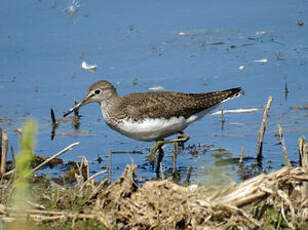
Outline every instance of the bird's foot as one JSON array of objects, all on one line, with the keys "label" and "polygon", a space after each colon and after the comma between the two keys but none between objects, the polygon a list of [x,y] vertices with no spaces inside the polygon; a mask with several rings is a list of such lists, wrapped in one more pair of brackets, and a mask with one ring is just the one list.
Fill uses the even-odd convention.
[{"label": "bird's foot", "polygon": [[186,134],[182,132],[179,132],[177,136],[177,139],[175,139],[176,143],[177,141],[178,147],[183,149],[184,147],[184,143],[190,139],[190,137]]},{"label": "bird's foot", "polygon": [[[151,164],[154,161],[156,152],[165,144],[172,143],[178,143],[179,145],[183,145],[184,142],[188,141],[190,137],[187,134],[180,132],[177,139],[163,140],[157,141],[153,147],[152,148],[148,156],[148,159]],[[179,144],[180,143],[182,144]]]}]

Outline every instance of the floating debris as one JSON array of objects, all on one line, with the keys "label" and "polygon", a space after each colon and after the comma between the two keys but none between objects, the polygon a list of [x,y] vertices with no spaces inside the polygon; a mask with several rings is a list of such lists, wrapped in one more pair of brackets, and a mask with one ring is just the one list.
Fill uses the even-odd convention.
[{"label": "floating debris", "polygon": [[214,42],[206,43],[209,45],[220,45],[225,44],[225,43],[221,41],[216,41],[218,42]]},{"label": "floating debris", "polygon": [[96,64],[92,65],[87,64],[84,60],[81,65],[81,68],[85,70],[90,70],[88,71],[95,72],[96,71],[98,66]]},{"label": "floating debris", "polygon": [[129,31],[131,31],[135,30],[135,25],[133,24],[132,23],[129,27]]},{"label": "floating debris", "polygon": [[[250,113],[259,111],[261,109],[255,108],[250,108],[248,109],[237,109],[227,110],[223,110],[223,112],[224,114],[229,113]],[[222,113],[221,109],[220,111],[214,112],[209,115],[221,115]]]},{"label": "floating debris", "polygon": [[80,6],[79,0],[73,0],[70,5],[66,8],[65,7],[64,11],[68,16],[73,17],[78,11],[78,9]]},{"label": "floating debris", "polygon": [[56,8],[56,1],[51,1],[50,4],[51,9],[52,8]]},{"label": "floating debris", "polygon": [[305,106],[291,106],[290,109],[293,110],[308,110],[308,105],[303,105]]},{"label": "floating debris", "polygon": [[182,31],[177,34],[180,36],[190,36],[194,34],[191,32],[184,32]]},{"label": "floating debris", "polygon": [[300,20],[296,23],[300,26],[303,26],[304,24],[304,22]]},{"label": "floating debris", "polygon": [[244,70],[246,68],[242,65],[237,68],[240,70]]},{"label": "floating debris", "polygon": [[149,90],[156,91],[163,91],[166,89],[164,87],[160,86],[156,86],[154,87],[150,87]]},{"label": "floating debris", "polygon": [[257,30],[256,35],[263,35],[267,33],[264,31],[258,31]]},{"label": "floating debris", "polygon": [[164,49],[160,47],[156,47],[154,44],[152,47],[152,51],[158,55],[158,56],[162,56],[163,52],[164,54]]},{"label": "floating debris", "polygon": [[264,63],[268,62],[268,59],[264,58],[264,59],[255,60],[252,62],[260,63]]},{"label": "floating debris", "polygon": [[133,85],[137,85],[137,80],[138,80],[137,76],[134,76],[132,82]]}]

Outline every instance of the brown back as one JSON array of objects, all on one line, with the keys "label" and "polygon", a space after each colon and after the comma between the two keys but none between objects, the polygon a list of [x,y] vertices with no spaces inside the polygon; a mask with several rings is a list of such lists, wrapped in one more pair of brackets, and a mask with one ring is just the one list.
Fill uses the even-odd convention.
[{"label": "brown back", "polygon": [[153,118],[158,118],[165,117],[163,118],[178,117],[183,116],[187,118],[194,114],[210,108],[217,105],[226,99],[231,98],[239,94],[241,90],[240,88],[234,88],[215,92],[193,94],[173,92],[155,92],[137,93],[129,94],[121,98],[121,102],[117,107],[117,113],[115,116],[123,118],[127,116],[133,119]]}]

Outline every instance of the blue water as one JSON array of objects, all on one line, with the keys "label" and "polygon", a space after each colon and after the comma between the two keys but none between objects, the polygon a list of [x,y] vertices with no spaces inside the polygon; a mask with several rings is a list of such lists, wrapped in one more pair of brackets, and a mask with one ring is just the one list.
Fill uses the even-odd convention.
[{"label": "blue water", "polygon": [[[56,131],[55,140],[50,140],[51,127],[50,108],[54,109],[58,118],[71,107],[75,99],[80,100],[85,96],[87,87],[97,80],[106,79],[115,84],[120,95],[138,91],[148,91],[149,87],[161,86],[170,91],[202,92],[240,86],[245,90],[245,95],[224,104],[220,109],[259,108],[259,112],[234,114],[225,114],[226,123],[221,130],[221,116],[209,115],[186,129],[191,138],[187,145],[208,145],[212,148],[223,148],[230,153],[232,157],[239,157],[241,148],[245,148],[245,156],[255,157],[257,136],[263,114],[263,110],[269,96],[274,96],[263,145],[264,165],[271,159],[273,169],[279,169],[284,162],[279,138],[275,135],[278,123],[282,126],[289,158],[298,161],[297,139],[303,135],[308,136],[308,110],[291,110],[290,106],[303,106],[308,104],[307,84],[308,58],[308,1],[302,1],[207,1],[74,1],[18,1],[3,0],[0,9],[0,49],[1,53],[0,66],[0,127],[8,131],[10,145],[17,151],[18,147],[18,137],[16,131],[28,117],[33,117],[39,121],[38,143],[35,152],[47,158],[73,142],[80,141],[80,145],[61,156],[65,162],[72,160],[80,160],[78,156],[85,155],[90,163],[91,170],[97,171],[108,164],[108,154],[110,150],[143,150],[145,154],[117,154],[112,157],[112,174],[114,179],[121,174],[126,164],[134,162],[139,166],[138,175],[146,179],[155,177],[155,173],[147,163],[146,153],[152,144],[131,140],[113,131],[104,123],[97,105],[89,105],[81,109],[81,126],[79,131],[75,131],[70,123],[62,124]],[[208,171],[222,169],[234,180],[239,181],[236,165],[220,167],[215,165],[216,159],[210,151],[192,156],[187,149],[178,156],[177,166],[184,178],[189,166],[193,166],[193,182],[207,183],[212,174]],[[166,172],[172,168],[172,146],[166,146],[163,165]],[[81,61],[99,65],[95,73],[81,69]],[[61,167],[51,169],[47,169],[42,172],[54,175],[61,174]],[[76,10],[75,15],[68,15],[70,6]],[[284,92],[285,83],[289,91],[286,99]],[[100,165],[96,160],[99,155],[104,159]],[[254,62],[266,58],[264,63]],[[298,26],[298,21],[304,22],[303,26]]]}]

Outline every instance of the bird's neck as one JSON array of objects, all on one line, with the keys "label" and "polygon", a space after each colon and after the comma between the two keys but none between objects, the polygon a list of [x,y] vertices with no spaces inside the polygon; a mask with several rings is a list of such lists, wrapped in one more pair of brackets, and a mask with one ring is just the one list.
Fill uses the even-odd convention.
[{"label": "bird's neck", "polygon": [[100,105],[101,111],[104,118],[107,123],[110,118],[111,118],[114,110],[120,104],[121,98],[115,91],[112,95],[99,103]]}]

